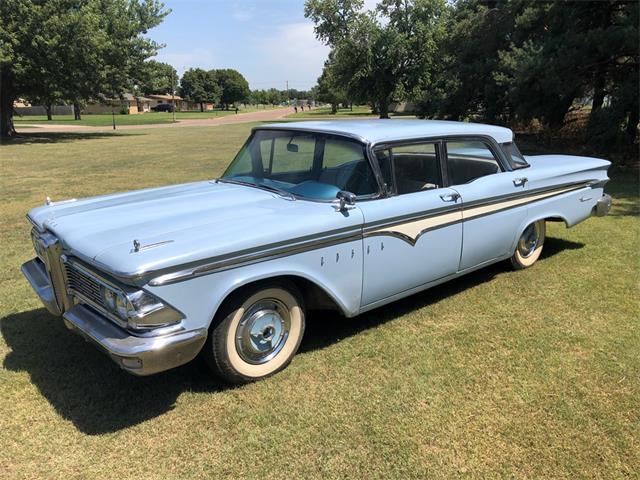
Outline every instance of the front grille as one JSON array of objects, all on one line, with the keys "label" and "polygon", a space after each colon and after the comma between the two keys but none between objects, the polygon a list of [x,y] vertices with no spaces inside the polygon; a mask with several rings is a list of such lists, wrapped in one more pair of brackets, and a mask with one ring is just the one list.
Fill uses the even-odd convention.
[{"label": "front grille", "polygon": [[103,297],[101,293],[101,284],[68,262],[64,263],[68,285],[67,286],[71,293],[76,293],[99,306],[104,308],[104,304]]}]

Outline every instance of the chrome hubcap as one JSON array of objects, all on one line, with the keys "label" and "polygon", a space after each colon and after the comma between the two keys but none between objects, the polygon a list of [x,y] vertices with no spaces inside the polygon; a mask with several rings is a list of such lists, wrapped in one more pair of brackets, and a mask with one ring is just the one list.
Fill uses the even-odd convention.
[{"label": "chrome hubcap", "polygon": [[236,347],[239,355],[245,361],[252,364],[263,364],[274,358],[280,351],[286,342],[290,329],[290,318],[288,310],[282,302],[274,299],[266,299],[258,302],[246,310],[239,323],[236,332]]},{"label": "chrome hubcap", "polygon": [[527,227],[520,238],[518,245],[518,250],[520,254],[524,259],[532,255],[539,244],[540,238],[540,227],[539,222],[535,222]]}]

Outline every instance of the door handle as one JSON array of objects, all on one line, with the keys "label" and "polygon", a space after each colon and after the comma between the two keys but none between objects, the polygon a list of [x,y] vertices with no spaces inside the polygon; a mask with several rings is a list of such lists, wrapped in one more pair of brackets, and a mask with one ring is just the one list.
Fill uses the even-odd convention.
[{"label": "door handle", "polygon": [[455,202],[460,198],[460,194],[456,192],[449,194],[444,194],[440,195],[440,198],[445,202]]},{"label": "door handle", "polygon": [[513,180],[513,182],[514,186],[518,187],[520,186],[524,186],[528,180],[528,178],[524,177],[520,177]]}]

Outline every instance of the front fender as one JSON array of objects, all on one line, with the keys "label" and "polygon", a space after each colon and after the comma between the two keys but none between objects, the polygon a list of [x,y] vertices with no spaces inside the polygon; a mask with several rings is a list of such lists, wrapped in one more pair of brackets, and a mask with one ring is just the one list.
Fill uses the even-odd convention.
[{"label": "front fender", "polygon": [[222,303],[226,298],[241,287],[254,282],[276,277],[287,276],[299,277],[312,282],[324,291],[335,303],[345,316],[352,316],[358,313],[362,289],[362,240],[355,240],[336,245],[304,252],[298,254],[261,262],[184,280],[180,282],[157,286],[146,284],[145,289],[170,303],[185,314],[185,328],[192,329],[208,327]]}]

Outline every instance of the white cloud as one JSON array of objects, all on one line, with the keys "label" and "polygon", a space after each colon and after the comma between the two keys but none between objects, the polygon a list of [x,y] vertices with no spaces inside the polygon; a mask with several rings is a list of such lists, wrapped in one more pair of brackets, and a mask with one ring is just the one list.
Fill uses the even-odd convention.
[{"label": "white cloud", "polygon": [[316,40],[312,23],[301,22],[282,25],[276,28],[273,34],[261,40],[257,48],[262,55],[256,71],[248,77],[253,88],[264,88],[263,84],[272,81],[272,77],[284,80],[289,80],[291,88],[302,89],[309,88],[314,85],[317,78],[321,73],[330,48]]}]

